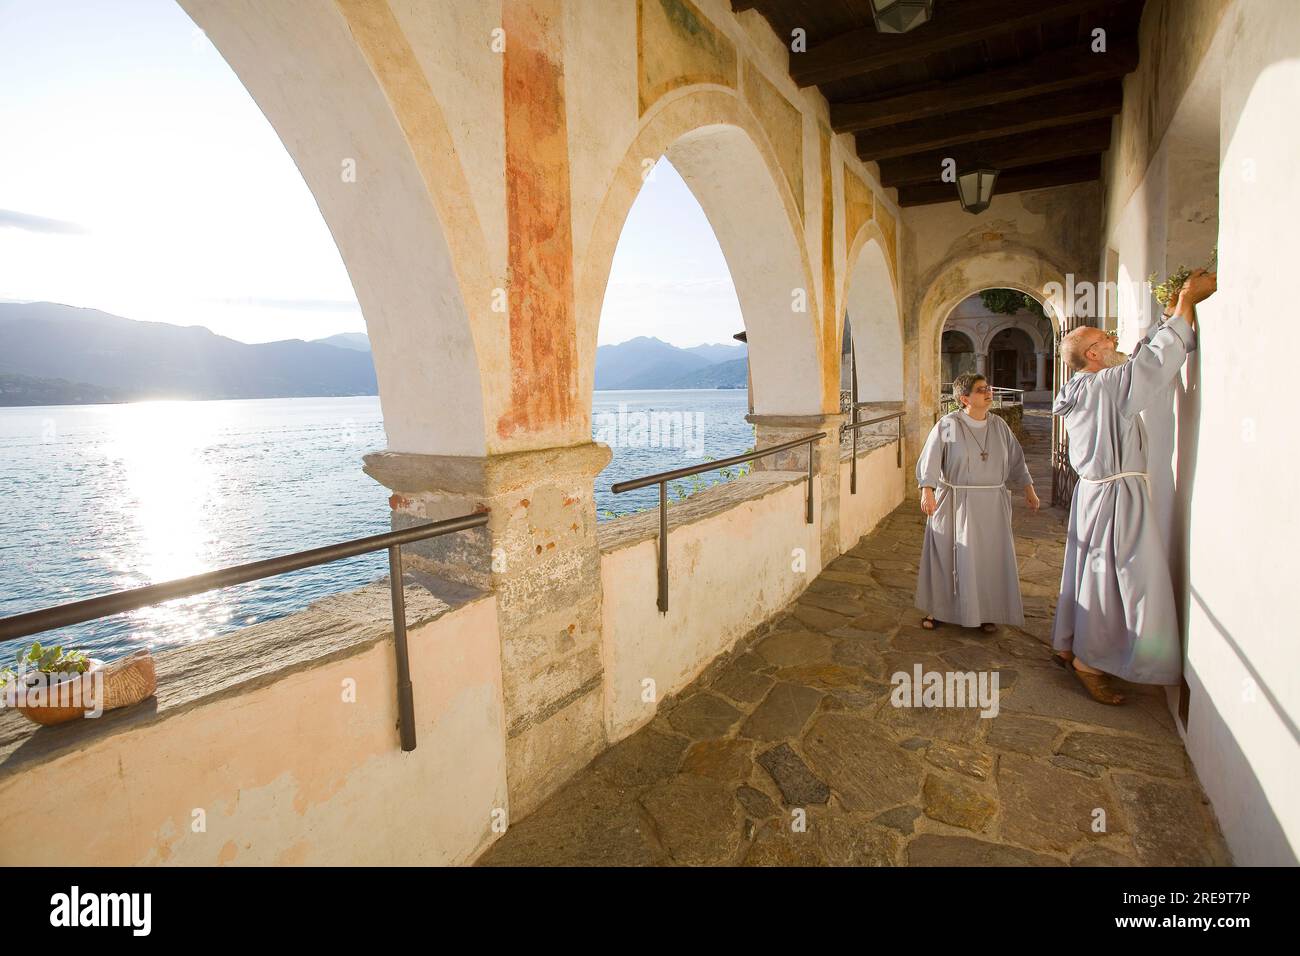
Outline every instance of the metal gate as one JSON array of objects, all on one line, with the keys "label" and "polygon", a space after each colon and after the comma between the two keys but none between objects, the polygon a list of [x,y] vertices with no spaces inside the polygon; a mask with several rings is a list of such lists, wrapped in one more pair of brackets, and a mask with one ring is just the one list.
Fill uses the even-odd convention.
[{"label": "metal gate", "polygon": [[[1070,462],[1068,440],[1063,423],[1058,417],[1052,416],[1052,505],[1069,508],[1078,477]],[[1057,385],[1057,392],[1072,377],[1073,371],[1063,361],[1061,351],[1061,338],[1074,329],[1083,326],[1096,326],[1096,320],[1068,316],[1062,322],[1062,329],[1056,336],[1054,381]]]}]

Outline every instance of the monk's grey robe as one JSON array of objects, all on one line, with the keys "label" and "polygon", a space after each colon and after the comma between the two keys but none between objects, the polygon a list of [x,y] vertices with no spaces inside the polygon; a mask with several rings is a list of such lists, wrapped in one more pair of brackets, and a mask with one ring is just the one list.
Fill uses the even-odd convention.
[{"label": "monk's grey robe", "polygon": [[[1136,683],[1177,685],[1181,677],[1181,652],[1176,605],[1167,560],[1145,479],[1125,476],[1102,484],[1079,480],[1071,503],[1060,594],[1053,629],[1053,644],[1057,651],[1071,651],[1088,665]],[[1194,334],[1186,320],[1176,316],[1151,333],[1126,364],[1092,373],[1077,372],[1059,392],[1052,411],[1063,418],[1069,441],[1069,459],[1081,479],[1100,479],[1126,472],[1147,472],[1147,436],[1139,412],[1167,396],[1189,351],[1195,347]]]},{"label": "monk's grey robe", "polygon": [[[985,622],[1023,625],[1023,611],[1011,525],[1011,506],[1008,485],[1020,491],[1032,482],[1020,444],[1005,421],[990,413],[985,430],[972,432],[967,414],[960,410],[941,417],[929,434],[916,466],[918,486],[935,488],[938,510],[927,521],[915,600],[917,607],[941,621],[972,627]],[[984,444],[989,459],[980,460],[980,443]],[[985,488],[964,488],[952,486],[996,486]]]}]

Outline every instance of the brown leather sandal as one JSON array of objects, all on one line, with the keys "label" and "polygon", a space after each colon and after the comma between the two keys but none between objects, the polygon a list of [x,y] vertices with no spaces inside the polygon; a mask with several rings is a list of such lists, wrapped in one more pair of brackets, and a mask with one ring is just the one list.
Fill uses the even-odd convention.
[{"label": "brown leather sandal", "polygon": [[990,622],[985,622],[980,625],[980,630],[985,633],[989,634],[994,633],[998,630],[998,625]]},{"label": "brown leather sandal", "polygon": [[920,625],[923,629],[930,630],[935,630],[939,623],[933,616],[928,616],[921,621]]},{"label": "brown leather sandal", "polygon": [[1070,664],[1070,668],[1092,698],[1100,703],[1108,705],[1119,705],[1124,703],[1126,699],[1123,695],[1112,690],[1109,685],[1108,675],[1087,673]]}]

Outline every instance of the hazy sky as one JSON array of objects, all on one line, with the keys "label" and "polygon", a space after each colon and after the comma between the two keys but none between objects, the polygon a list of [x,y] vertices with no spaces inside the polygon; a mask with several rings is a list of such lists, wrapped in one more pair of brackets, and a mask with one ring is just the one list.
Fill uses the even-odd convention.
[{"label": "hazy sky", "polygon": [[[0,0],[0,299],[53,301],[98,309],[136,319],[203,325],[223,335],[250,342],[289,338],[316,338],[365,328],[345,269],[313,198],[273,130],[228,66],[174,0]],[[602,345],[648,334],[682,346],[725,340],[744,326],[725,262],[702,212],[672,167],[662,162],[634,205],[614,260],[600,331]]]}]

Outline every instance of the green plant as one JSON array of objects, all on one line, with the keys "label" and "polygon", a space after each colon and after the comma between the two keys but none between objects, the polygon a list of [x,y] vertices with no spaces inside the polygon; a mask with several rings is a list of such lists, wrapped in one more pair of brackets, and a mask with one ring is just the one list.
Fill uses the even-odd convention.
[{"label": "green plant", "polygon": [[998,314],[1013,314],[1023,309],[1040,318],[1046,318],[1042,305],[1033,297],[1025,293],[1011,289],[999,288],[983,290],[979,293],[983,306],[991,312]]},{"label": "green plant", "polygon": [[[1175,303],[1183,285],[1190,276],[1193,270],[1181,264],[1163,282],[1156,284],[1157,273],[1153,273],[1148,277],[1148,281],[1151,285],[1154,296],[1161,305],[1167,308]],[[1207,264],[1204,268],[1208,271],[1214,271],[1217,266],[1217,242],[1213,248]]]},{"label": "green plant", "polygon": [[17,653],[15,667],[6,667],[0,671],[0,687],[4,686],[24,671],[35,670],[44,673],[85,673],[91,664],[84,652],[74,650],[64,653],[63,648],[58,645],[45,649],[38,641],[28,647],[20,649]]}]

